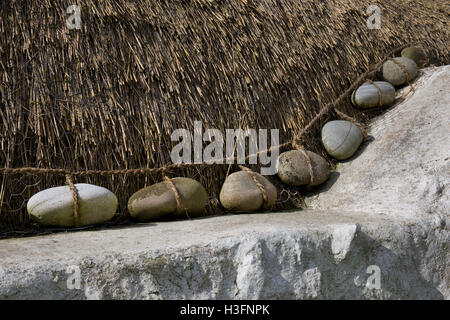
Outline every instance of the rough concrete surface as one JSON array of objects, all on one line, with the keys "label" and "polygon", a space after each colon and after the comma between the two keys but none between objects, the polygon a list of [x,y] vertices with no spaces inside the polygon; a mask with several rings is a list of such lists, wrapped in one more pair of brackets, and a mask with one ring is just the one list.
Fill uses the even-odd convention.
[{"label": "rough concrete surface", "polygon": [[341,165],[319,195],[308,199],[311,209],[300,211],[234,215],[183,221],[141,224],[117,229],[65,233],[29,238],[0,240],[0,299],[313,299],[450,299],[448,236],[449,188],[449,100],[450,66],[426,70],[415,83],[416,91],[403,102],[375,120],[369,132],[372,137],[355,156]]},{"label": "rough concrete surface", "polygon": [[450,211],[450,191],[449,187],[450,177],[450,65],[441,68],[425,69],[424,73],[414,84],[416,90],[408,95],[405,101],[373,121],[368,133],[368,139],[351,159],[339,164],[337,172],[320,191],[326,191],[311,199],[308,204],[310,208],[327,210],[336,208],[375,215],[385,214],[395,219],[400,216],[413,218],[422,215],[438,214],[446,216]]}]

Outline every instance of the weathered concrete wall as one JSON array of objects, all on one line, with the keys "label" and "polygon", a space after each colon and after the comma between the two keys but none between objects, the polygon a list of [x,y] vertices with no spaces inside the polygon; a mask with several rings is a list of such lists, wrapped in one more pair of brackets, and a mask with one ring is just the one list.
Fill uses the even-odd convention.
[{"label": "weathered concrete wall", "polygon": [[[0,299],[175,299],[391,299],[450,299],[448,238],[449,188],[449,98],[450,66],[427,70],[418,82],[416,91],[404,102],[375,121],[370,131],[373,140],[365,144],[356,157],[342,164],[319,196],[308,199],[312,210],[279,213],[234,215],[188,221],[141,224],[120,229],[58,234],[33,238],[0,240]],[[71,289],[76,279],[80,280],[79,288]],[[376,269],[381,271],[378,283]]]},{"label": "weathered concrete wall", "polygon": [[[298,212],[222,217],[197,221],[168,223],[155,225],[141,225],[128,229],[64,234],[28,239],[3,241],[0,251],[2,271],[0,283],[0,298],[5,299],[21,298],[54,299],[112,298],[127,299],[210,299],[307,299],[318,298],[341,299],[378,298],[443,298],[449,296],[445,274],[447,232],[442,221],[438,219],[421,221],[414,224],[404,221],[366,221],[361,224],[353,215],[340,212],[308,212]],[[381,269],[380,290],[367,288],[368,269],[373,264]],[[81,290],[69,290],[67,283],[75,269],[67,269],[72,266],[80,267],[81,274]]]}]

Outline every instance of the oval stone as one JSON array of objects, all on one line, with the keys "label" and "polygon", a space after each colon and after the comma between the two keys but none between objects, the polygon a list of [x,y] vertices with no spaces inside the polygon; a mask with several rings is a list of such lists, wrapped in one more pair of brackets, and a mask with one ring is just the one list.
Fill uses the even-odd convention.
[{"label": "oval stone", "polygon": [[363,140],[363,134],[358,126],[348,121],[342,120],[337,120],[326,123],[322,129],[321,136],[324,147],[331,156],[339,160],[344,160],[350,158],[356,152]]},{"label": "oval stone", "polygon": [[[41,225],[45,226],[74,227],[73,205],[73,199],[71,191],[68,186],[61,186],[43,190],[32,196],[27,203],[27,210],[32,219]],[[75,184],[79,197],[79,222],[81,226],[96,224],[108,221],[115,215],[118,205],[117,197],[109,190],[99,186],[88,184]]]},{"label": "oval stone", "polygon": [[[389,60],[384,63],[382,68],[383,78],[387,81],[391,83],[392,85],[397,86],[405,84],[407,80],[406,75],[403,69],[394,62]],[[398,57],[393,59],[398,63],[402,65],[406,71],[408,75],[408,80],[411,81],[417,76],[418,72],[418,68],[416,63],[412,60],[406,57]]]},{"label": "oval stone", "polygon": [[423,49],[422,48],[414,47],[409,47],[402,50],[401,55],[408,58],[412,60],[416,63],[418,67],[422,67],[426,64],[427,60],[426,55]]},{"label": "oval stone", "polygon": [[146,221],[163,218],[171,217],[175,218],[180,217],[196,217],[203,214],[208,200],[208,196],[204,187],[197,181],[193,179],[182,177],[171,178],[181,198],[181,203],[182,211],[177,213],[177,204],[175,195],[169,183],[165,181],[151,185],[138,191],[131,196],[128,202],[128,210],[131,216],[141,221]]},{"label": "oval stone", "polygon": [[[254,211],[262,209],[264,204],[262,193],[249,173],[244,171],[238,171],[228,176],[225,181],[220,192],[220,201],[225,208],[229,210],[245,212]],[[255,173],[258,181],[262,184],[266,191],[268,196],[268,206],[270,207],[274,205],[277,198],[277,191],[275,186],[264,177],[257,173]]]},{"label": "oval stone", "polygon": [[[380,106],[385,106],[389,105],[393,103],[395,99],[395,89],[391,83],[383,81],[374,81],[375,85],[369,82],[366,82],[353,92],[352,99],[352,103],[356,106],[362,108],[370,108]],[[378,89],[379,88],[381,92],[381,102],[380,99],[380,95]]]},{"label": "oval stone", "polygon": [[[277,167],[278,175],[283,182],[292,186],[298,186],[310,184],[311,177],[307,161],[304,155],[299,150],[293,150],[282,153],[278,158]],[[323,157],[311,151],[306,151],[311,161],[314,176],[314,180],[312,186],[320,185],[328,179],[330,174],[330,170],[328,162]]]}]

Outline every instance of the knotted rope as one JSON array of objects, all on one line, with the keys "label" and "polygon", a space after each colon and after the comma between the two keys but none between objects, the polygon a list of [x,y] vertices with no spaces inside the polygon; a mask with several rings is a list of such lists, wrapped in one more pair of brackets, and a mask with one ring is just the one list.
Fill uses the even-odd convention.
[{"label": "knotted rope", "polygon": [[305,159],[306,160],[309,172],[310,178],[308,185],[309,187],[312,186],[315,180],[315,177],[311,159],[310,157],[304,148],[299,146],[299,145],[294,142],[292,144],[293,149],[298,150],[302,154]]},{"label": "knotted rope", "polygon": [[[176,210],[177,214],[181,213],[183,210],[181,197],[173,181],[166,175],[166,171],[164,169],[162,172],[162,177],[164,181],[168,182],[169,186],[171,189],[174,195],[176,202]],[[188,214],[187,215],[187,210],[185,210],[186,215],[190,218]]]},{"label": "knotted rope", "polygon": [[250,169],[244,166],[240,165],[239,164],[239,168],[243,171],[247,172],[250,176],[254,182],[256,186],[260,189],[263,199],[263,208],[264,210],[268,210],[269,208],[268,198],[268,194],[264,186],[258,181],[256,173]]},{"label": "knotted rope", "polygon": [[367,83],[368,82],[373,85],[377,89],[378,95],[378,107],[381,107],[382,105],[382,92],[380,87],[373,81],[369,79],[367,79]]},{"label": "knotted rope", "polygon": [[367,132],[364,126],[358,121],[354,118],[348,115],[341,111],[340,111],[336,108],[334,108],[334,111],[338,114],[340,118],[348,121],[352,123],[358,127],[361,131],[365,140],[366,136],[367,138]]},{"label": "knotted rope", "polygon": [[73,182],[73,178],[70,174],[66,174],[66,183],[69,187],[72,195],[73,203],[73,216],[74,224],[75,228],[80,226],[79,207],[79,194]]},{"label": "knotted rope", "polygon": [[410,92],[415,91],[415,87],[413,85],[410,81],[409,76],[409,74],[406,69],[405,66],[400,63],[394,59],[392,58],[390,58],[389,61],[391,61],[397,65],[403,72],[404,73],[407,85],[411,87],[410,90],[402,97],[404,98],[409,95]]},{"label": "knotted rope", "polygon": [[409,85],[410,85],[409,74],[406,69],[405,66],[400,63],[399,62],[392,58],[390,58],[389,61],[390,61],[397,65],[403,72],[405,76],[406,83]]}]

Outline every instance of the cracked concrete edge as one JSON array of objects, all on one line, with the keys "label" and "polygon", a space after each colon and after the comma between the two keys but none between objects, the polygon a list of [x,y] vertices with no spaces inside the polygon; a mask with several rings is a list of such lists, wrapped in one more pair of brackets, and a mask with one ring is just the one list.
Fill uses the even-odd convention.
[{"label": "cracked concrete edge", "polygon": [[[450,299],[448,272],[448,230],[444,219],[435,216],[415,221],[387,224],[384,220],[359,223],[350,219],[323,225],[307,221],[312,212],[307,212],[305,218],[295,217],[299,221],[304,220],[308,223],[291,226],[294,214],[301,217],[301,213],[272,213],[286,220],[285,226],[265,231],[256,227],[246,233],[229,234],[229,229],[209,233],[217,239],[212,242],[181,241],[180,245],[121,252],[114,250],[101,256],[97,253],[74,254],[71,260],[61,256],[51,259],[41,259],[39,263],[9,264],[0,268],[0,299],[223,299]],[[371,288],[368,284],[370,266],[379,267],[381,288]],[[80,275],[80,289],[73,288],[77,267]],[[260,215],[247,215],[245,227]],[[133,230],[114,230],[134,234]],[[108,236],[103,241],[111,241]]]}]

